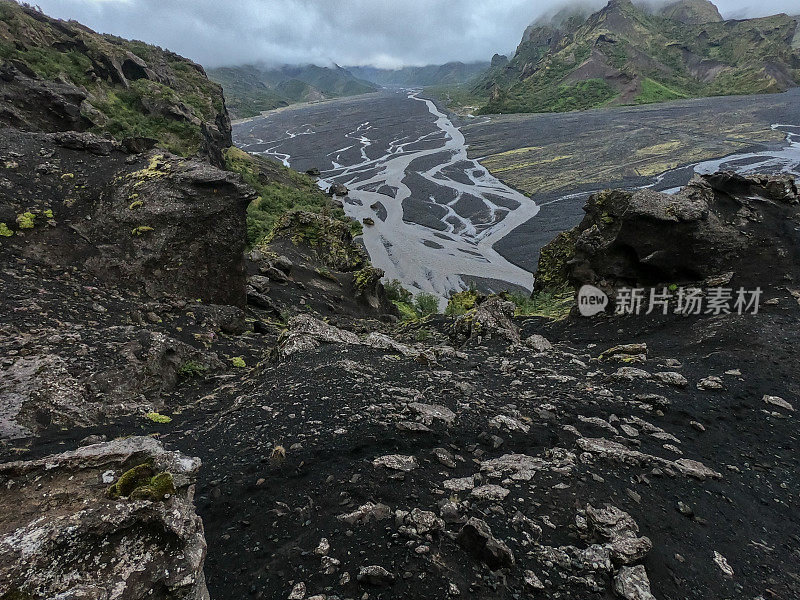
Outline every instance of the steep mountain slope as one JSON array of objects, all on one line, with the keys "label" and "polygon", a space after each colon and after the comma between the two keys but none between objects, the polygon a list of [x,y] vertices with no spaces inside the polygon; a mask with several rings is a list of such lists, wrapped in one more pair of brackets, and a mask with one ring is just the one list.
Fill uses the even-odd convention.
[{"label": "steep mountain slope", "polygon": [[0,123],[24,129],[50,131],[78,130],[112,135],[119,139],[135,137],[151,138],[175,153],[186,156],[199,152],[221,165],[221,150],[231,145],[230,124],[221,88],[207,79],[202,67],[173,53],[142,43],[99,34],[75,22],[57,20],[8,0],[0,0],[0,53],[2,89],[0,96]]},{"label": "steep mountain slope", "polygon": [[441,65],[431,65],[420,67],[406,67],[399,69],[380,69],[373,67],[349,67],[348,70],[358,77],[379,85],[390,86],[424,87],[433,86],[463,84],[485,71],[490,65],[485,62],[470,63],[456,62],[452,62]]},{"label": "steep mountain slope", "polygon": [[800,54],[792,45],[798,31],[797,19],[784,15],[739,21],[719,21],[707,3],[685,1],[666,7],[660,15],[625,0],[611,0],[606,7],[584,19],[580,11],[548,24],[538,24],[528,29],[517,53],[508,65],[493,69],[476,84],[472,91],[488,95],[489,101],[483,112],[540,112],[582,109],[612,104],[649,103],[679,98],[715,95],[769,93],[784,91],[800,82]]},{"label": "steep mountain slope", "polygon": [[235,118],[243,118],[257,115],[261,112],[299,102],[316,101],[333,98],[350,96],[377,91],[377,86],[354,76],[350,71],[337,66],[331,67],[322,67],[314,65],[294,66],[286,66],[278,68],[268,68],[250,65],[211,69],[208,77],[223,86],[231,114]]}]

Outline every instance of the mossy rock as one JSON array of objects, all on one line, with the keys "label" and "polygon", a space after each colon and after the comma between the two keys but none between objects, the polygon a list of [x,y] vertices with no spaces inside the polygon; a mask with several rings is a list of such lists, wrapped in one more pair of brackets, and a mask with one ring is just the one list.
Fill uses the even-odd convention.
[{"label": "mossy rock", "polygon": [[117,482],[109,487],[109,495],[112,499],[127,498],[134,500],[143,500],[160,501],[175,494],[175,489],[173,476],[167,472],[156,473],[151,463],[144,463],[129,470],[120,477]]},{"label": "mossy rock", "polygon": [[569,274],[569,262],[574,257],[576,240],[578,235],[577,230],[571,230],[560,234],[551,242],[542,249],[535,278],[535,291],[554,290],[560,290],[570,287]]},{"label": "mossy rock", "polygon": [[129,497],[133,491],[137,488],[148,484],[155,475],[152,465],[148,463],[144,463],[133,468],[123,474],[109,489],[109,494],[112,498]]},{"label": "mossy rock", "polygon": [[454,294],[449,298],[445,313],[446,315],[455,316],[462,315],[474,309],[481,295],[475,290],[470,289]]},{"label": "mossy rock", "polygon": [[380,281],[384,274],[384,271],[370,265],[368,265],[356,272],[354,279],[355,288],[359,293],[363,293],[375,287],[376,284]]}]

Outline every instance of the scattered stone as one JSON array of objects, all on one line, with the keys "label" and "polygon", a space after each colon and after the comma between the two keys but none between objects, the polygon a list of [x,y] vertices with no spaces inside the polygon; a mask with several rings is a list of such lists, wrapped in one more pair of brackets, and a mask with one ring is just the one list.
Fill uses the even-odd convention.
[{"label": "scattered stone", "polygon": [[497,415],[489,421],[490,425],[499,429],[503,429],[512,432],[516,432],[529,433],[530,427],[518,419],[505,415]]},{"label": "scattered stone", "polygon": [[768,404],[774,406],[793,412],[795,411],[793,405],[782,398],[777,396],[766,395],[763,397],[763,401]]},{"label": "scattered stone", "polygon": [[477,487],[472,490],[470,495],[478,499],[483,500],[502,501],[511,491],[498,485],[489,484],[483,486]]},{"label": "scattered stone", "polygon": [[724,385],[722,379],[716,376],[710,376],[703,379],[697,384],[697,388],[701,390],[719,390],[724,388]]},{"label": "scattered stone", "polygon": [[644,370],[632,367],[620,367],[615,373],[611,375],[612,379],[620,381],[632,382],[636,379],[651,379],[651,374]]},{"label": "scattered stone", "polygon": [[714,550],[714,556],[713,560],[726,577],[732,578],[734,575],[734,571],[730,565],[725,557],[718,552]]},{"label": "scattered stone", "polygon": [[436,420],[440,420],[448,426],[452,425],[456,416],[451,410],[444,406],[425,404],[414,402],[408,406],[416,413],[417,413],[424,424],[429,426]]},{"label": "scattered stone", "polygon": [[623,566],[614,578],[614,589],[618,596],[626,600],[656,600],[651,592],[650,585],[644,566],[640,565],[634,566]]},{"label": "scattered stone", "polygon": [[524,579],[526,584],[533,589],[538,590],[544,590],[545,586],[539,578],[534,572],[530,570],[526,570],[524,573]]},{"label": "scattered stone", "polygon": [[432,452],[439,462],[443,465],[449,468],[456,468],[456,463],[453,454],[447,450],[443,448],[435,448]]},{"label": "scattered stone", "polygon": [[347,514],[339,515],[336,519],[349,524],[364,524],[373,521],[378,521],[388,519],[391,515],[391,509],[387,506],[383,504],[376,504],[369,502],[359,507],[356,511]]},{"label": "scattered stone", "polygon": [[405,472],[410,472],[418,467],[417,459],[413,456],[397,455],[385,455],[374,460],[372,464],[376,467],[382,467],[393,470]]},{"label": "scattered stone", "polygon": [[505,567],[512,567],[516,562],[513,554],[506,544],[494,537],[489,527],[485,521],[472,517],[461,529],[457,538],[459,545],[471,554],[482,561],[493,570],[498,570]]},{"label": "scattered stone", "polygon": [[306,583],[300,582],[294,585],[288,597],[288,600],[304,600],[306,597],[307,588],[306,590]]},{"label": "scattered stone", "polygon": [[688,381],[682,374],[675,372],[659,372],[654,374],[655,379],[663,383],[677,387],[684,387],[688,386]]},{"label": "scattered stone", "polygon": [[538,334],[534,334],[526,339],[524,343],[527,346],[538,352],[546,352],[551,351],[553,347],[551,343],[544,337]]},{"label": "scattered stone", "polygon": [[358,582],[362,584],[378,587],[385,587],[391,585],[395,580],[395,576],[383,567],[376,565],[369,565],[361,568],[357,577]]}]

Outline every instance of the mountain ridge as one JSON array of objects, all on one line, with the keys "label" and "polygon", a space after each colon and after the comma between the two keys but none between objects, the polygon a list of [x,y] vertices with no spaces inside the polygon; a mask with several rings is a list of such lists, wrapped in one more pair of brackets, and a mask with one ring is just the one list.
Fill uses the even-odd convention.
[{"label": "mountain ridge", "polygon": [[[556,23],[537,23],[527,29],[516,54],[507,65],[491,69],[476,81],[470,91],[489,98],[481,112],[554,112],[620,104],[637,104],[700,96],[782,92],[800,82],[800,55],[797,51],[798,20],[783,14],[747,20],[718,21],[716,7],[711,15],[708,2],[684,0],[664,7],[658,15],[628,0],[612,0],[603,8],[584,19],[578,12]],[[686,23],[688,19],[706,21],[702,23]]]}]

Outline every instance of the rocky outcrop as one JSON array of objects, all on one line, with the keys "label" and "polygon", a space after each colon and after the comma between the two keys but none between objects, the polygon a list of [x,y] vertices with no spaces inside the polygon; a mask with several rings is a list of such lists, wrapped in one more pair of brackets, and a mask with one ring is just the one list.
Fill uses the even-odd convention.
[{"label": "rocky outcrop", "polygon": [[[561,235],[542,251],[536,285],[537,290],[591,284],[608,291],[624,286],[652,286],[702,282],[717,279],[727,284],[732,281],[738,285],[763,286],[797,272],[799,253],[793,234],[785,224],[798,220],[798,188],[791,178],[784,176],[736,175],[731,172],[698,177],[674,196],[648,190],[630,191],[607,191],[591,196],[585,207],[586,216],[578,227]],[[769,274],[763,271],[764,264],[772,265]]]},{"label": "rocky outcrop", "polygon": [[521,342],[519,330],[512,320],[515,313],[515,305],[501,296],[491,296],[484,298],[479,298],[477,306],[455,319],[451,336],[456,343],[462,344],[472,339],[481,338],[496,338],[503,339],[513,344],[517,344]]},{"label": "rocky outcrop", "polygon": [[193,508],[194,479],[200,465],[200,460],[165,450],[161,443],[150,438],[131,437],[113,442],[87,446],[74,451],[33,461],[4,463],[0,468],[0,588],[7,598],[121,599],[208,600],[203,570],[206,548],[203,524]]},{"label": "rocky outcrop", "polygon": [[32,134],[9,130],[0,140],[0,153],[7,168],[0,175],[0,219],[10,234],[2,239],[2,250],[52,266],[77,267],[113,284],[145,291],[152,297],[174,295],[218,304],[245,305],[245,274],[244,270],[245,210],[254,193],[236,176],[198,160],[185,159],[156,150],[146,154],[129,156],[121,145],[86,133]]},{"label": "rocky outcrop", "polygon": [[[33,9],[5,0],[0,1],[0,42],[4,49],[0,63],[0,123],[31,131],[101,131],[120,140],[144,135],[155,139],[165,148],[185,156],[198,153],[223,167],[223,150],[231,145],[231,126],[220,86],[208,80],[202,67],[173,53],[146,44],[98,34],[76,22],[53,19]],[[137,126],[130,125],[133,114]]]},{"label": "rocky outcrop", "polygon": [[307,295],[302,300],[322,313],[370,315],[393,319],[397,311],[388,298],[381,282],[384,272],[372,266],[362,245],[354,240],[353,222],[304,211],[291,211],[280,217],[269,237],[250,253],[250,258],[255,267],[269,282],[262,280],[262,291],[253,288],[250,300],[268,312],[278,306],[285,312],[294,313],[298,307],[292,304],[293,295],[289,291],[298,286],[315,289],[316,293]]},{"label": "rocky outcrop", "polygon": [[[163,396],[174,390],[186,365],[209,375],[224,366],[215,353],[205,352],[161,333],[129,326],[104,328],[83,336],[73,334],[75,341],[94,343],[94,357],[87,354],[78,362],[71,356],[70,339],[58,340],[67,346],[60,351],[51,347],[49,352],[44,351],[10,359],[6,365],[0,365],[0,439],[17,439],[39,434],[50,426],[69,427],[84,427],[103,423],[115,417],[159,410],[163,405]],[[32,349],[44,340],[30,340]]]}]

